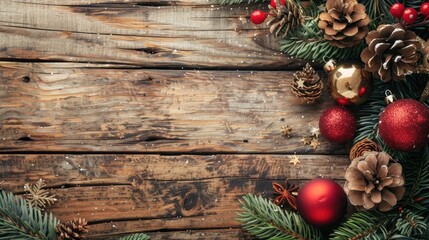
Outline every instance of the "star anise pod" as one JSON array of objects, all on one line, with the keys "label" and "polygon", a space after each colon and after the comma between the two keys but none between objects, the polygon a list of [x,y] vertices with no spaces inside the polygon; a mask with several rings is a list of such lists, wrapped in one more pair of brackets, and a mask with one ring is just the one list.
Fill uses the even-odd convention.
[{"label": "star anise pod", "polygon": [[289,205],[295,209],[297,209],[296,197],[293,194],[298,191],[299,187],[294,185],[295,184],[289,184],[287,178],[285,185],[286,187],[279,183],[275,182],[274,181],[272,185],[275,191],[275,192],[280,195],[276,197],[273,202],[277,205],[281,205],[282,204],[286,201],[290,204]]}]

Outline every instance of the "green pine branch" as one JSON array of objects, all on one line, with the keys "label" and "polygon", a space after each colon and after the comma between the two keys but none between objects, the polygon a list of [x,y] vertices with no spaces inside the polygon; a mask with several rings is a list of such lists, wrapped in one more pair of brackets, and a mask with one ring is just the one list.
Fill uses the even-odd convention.
[{"label": "green pine branch", "polygon": [[361,239],[382,240],[387,239],[389,234],[386,225],[388,222],[388,218],[384,215],[379,214],[374,211],[369,211],[365,212],[361,212],[355,213],[350,217],[348,218],[346,222],[342,223],[340,227],[333,232],[330,237],[331,240],[337,240],[352,239],[356,240]]},{"label": "green pine branch", "polygon": [[246,194],[240,202],[243,211],[239,213],[238,221],[242,222],[243,228],[250,232],[253,235],[259,238],[273,240],[277,239],[290,240],[301,239],[299,240],[312,239],[323,239],[322,235],[320,231],[314,227],[308,224],[296,213],[285,211],[270,201],[260,196],[259,197],[251,194]]},{"label": "green pine branch", "polygon": [[281,51],[292,57],[306,60],[310,60],[321,63],[326,61],[330,59],[334,59],[338,61],[353,60],[358,60],[361,52],[363,48],[363,45],[359,45],[354,47],[348,48],[340,48],[330,45],[328,41],[319,38],[315,39],[296,38],[292,37],[281,41]]},{"label": "green pine branch", "polygon": [[60,222],[51,214],[43,213],[38,209],[34,208],[28,204],[26,200],[16,196],[13,194],[0,190],[0,239],[28,239],[49,240],[56,239],[56,235],[55,226]]},{"label": "green pine branch", "polygon": [[400,215],[395,224],[396,228],[402,236],[407,236],[412,237],[410,236],[420,235],[424,234],[427,230],[428,229],[428,225],[423,216],[421,216],[415,213],[410,210],[406,209]]},{"label": "green pine branch", "polygon": [[120,238],[119,240],[149,240],[150,238],[149,236],[143,233],[136,233],[138,234],[133,234],[125,236]]},{"label": "green pine branch", "polygon": [[372,21],[374,26],[377,26],[382,23],[388,24],[395,23],[396,21],[392,15],[390,13],[390,7],[391,7],[393,3],[398,2],[395,0],[361,0],[360,3],[361,3],[365,6],[366,10],[366,12]]}]

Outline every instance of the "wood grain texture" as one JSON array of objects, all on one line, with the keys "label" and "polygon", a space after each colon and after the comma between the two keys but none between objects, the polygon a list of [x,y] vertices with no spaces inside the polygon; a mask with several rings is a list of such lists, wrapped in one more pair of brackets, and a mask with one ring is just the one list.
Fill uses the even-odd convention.
[{"label": "wood grain texture", "polygon": [[0,159],[0,181],[4,180],[3,188],[18,193],[22,193],[22,186],[28,182],[33,182],[41,178],[45,179],[47,185],[58,199],[58,203],[46,210],[51,211],[63,221],[76,217],[86,217],[91,223],[91,236],[103,237],[109,234],[122,234],[143,231],[173,231],[187,229],[219,229],[236,228],[240,225],[235,219],[239,209],[238,200],[243,195],[250,192],[272,198],[272,181],[282,181],[290,177],[295,184],[302,184],[318,176],[336,179],[343,174],[350,161],[344,156],[300,155],[301,163],[295,167],[289,163],[289,155],[225,155],[203,156],[188,155],[178,156],[143,155],[2,155]]},{"label": "wood grain texture", "polygon": [[201,68],[230,69],[294,69],[303,63],[279,53],[278,39],[267,33],[266,27],[251,25],[248,18],[252,10],[261,6],[221,6],[209,4],[208,0],[174,1],[85,1],[9,0],[1,0],[0,5],[0,58],[9,61],[51,61],[113,63],[155,68],[186,68],[197,69]]},{"label": "wood grain texture", "polygon": [[[105,68],[101,65],[80,64],[24,63],[0,63],[0,88],[4,89],[0,94],[0,122],[0,152],[35,151],[54,151],[83,152],[87,151],[110,152],[174,153],[185,152],[207,153],[218,152],[248,153],[255,152],[288,153],[307,153],[342,154],[347,153],[343,146],[329,143],[323,140],[321,146],[315,150],[308,146],[304,146],[300,141],[302,135],[309,135],[310,128],[318,125],[318,121],[321,111],[334,103],[325,94],[319,103],[311,105],[306,104],[292,94],[289,87],[292,77],[291,72],[217,71],[178,71]],[[293,126],[293,134],[289,137],[283,137],[280,133],[280,128],[285,125]]]}]

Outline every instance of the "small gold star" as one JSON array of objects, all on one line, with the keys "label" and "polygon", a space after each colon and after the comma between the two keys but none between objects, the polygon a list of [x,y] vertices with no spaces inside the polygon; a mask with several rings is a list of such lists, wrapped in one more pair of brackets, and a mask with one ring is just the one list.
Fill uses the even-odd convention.
[{"label": "small gold star", "polygon": [[317,127],[312,127],[310,130],[310,132],[312,135],[313,136],[316,138],[318,138],[320,134],[320,129]]},{"label": "small gold star", "polygon": [[287,137],[291,134],[292,130],[292,128],[287,125],[286,126],[282,126],[281,128],[281,132],[282,136]]},{"label": "small gold star", "polygon": [[298,86],[298,88],[305,88],[304,82],[305,84],[304,80],[300,79],[297,81],[296,82]]},{"label": "small gold star", "polygon": [[299,141],[303,143],[303,145],[309,145],[311,143],[311,139],[310,138],[306,136],[302,136],[301,140]]},{"label": "small gold star", "polygon": [[290,163],[294,165],[295,166],[300,163],[299,157],[295,155],[292,156],[288,158],[290,158]]},{"label": "small gold star", "polygon": [[314,148],[312,149],[317,149],[318,146],[320,146],[320,143],[317,138],[313,138],[311,141],[310,146]]}]

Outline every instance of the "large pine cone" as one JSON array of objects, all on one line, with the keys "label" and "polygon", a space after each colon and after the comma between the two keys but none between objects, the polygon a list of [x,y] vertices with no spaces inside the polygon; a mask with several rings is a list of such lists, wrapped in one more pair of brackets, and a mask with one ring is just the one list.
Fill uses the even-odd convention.
[{"label": "large pine cone", "polygon": [[405,192],[404,183],[404,178],[402,174],[402,166],[398,163],[389,164],[389,162],[392,158],[385,152],[367,152],[361,157],[354,159],[345,174],[346,181],[344,189],[351,203],[361,209],[371,209],[377,206],[380,211],[387,211],[391,209],[396,205],[398,200],[401,200]]},{"label": "large pine cone", "polygon": [[86,219],[82,218],[78,218],[80,219],[74,219],[65,223],[59,224],[56,226],[56,230],[58,234],[57,240],[76,240],[83,239],[82,233],[83,234],[88,232],[88,225]]},{"label": "large pine cone", "polygon": [[283,30],[283,37],[287,35],[290,30],[302,24],[304,20],[303,12],[299,4],[292,0],[285,0],[285,5],[282,4],[280,0],[275,0],[276,4],[276,8],[272,7],[270,3],[269,7],[270,11],[268,15],[269,22],[268,20],[267,24],[270,28],[270,33],[275,33],[277,37]]},{"label": "large pine cone", "polygon": [[402,24],[397,24],[393,25],[381,25],[375,30],[370,32],[366,38],[366,42],[368,45],[361,54],[361,58],[365,65],[365,69],[370,72],[372,72],[383,81],[387,82],[393,79],[393,80],[398,81],[404,79],[405,75],[413,73],[416,69],[416,65],[419,60],[418,52],[422,47],[421,43],[414,32],[406,30]]},{"label": "large pine cone", "polygon": [[365,12],[365,6],[359,3],[355,0],[328,0],[326,3],[326,12],[321,13],[319,17],[318,27],[323,30],[325,39],[329,40],[331,45],[342,48],[347,47],[351,47],[358,44],[368,34],[368,25],[370,21],[369,17]]},{"label": "large pine cone", "polygon": [[312,103],[316,101],[321,95],[323,87],[323,83],[319,76],[311,66],[307,63],[303,71],[299,71],[294,74],[294,78],[291,86],[291,90],[294,94],[296,96],[307,101],[307,103]]}]

